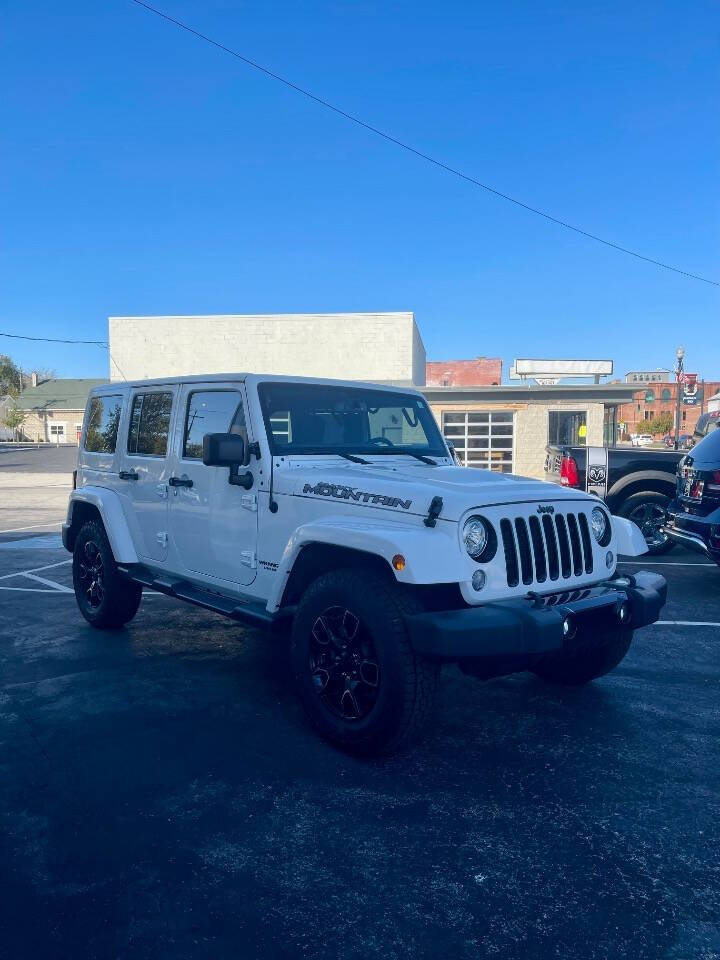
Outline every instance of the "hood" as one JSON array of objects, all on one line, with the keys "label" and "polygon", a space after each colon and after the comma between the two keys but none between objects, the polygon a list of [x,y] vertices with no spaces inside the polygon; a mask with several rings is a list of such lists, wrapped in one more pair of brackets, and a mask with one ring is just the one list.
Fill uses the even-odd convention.
[{"label": "hood", "polygon": [[301,458],[287,460],[275,473],[275,489],[278,493],[321,498],[328,501],[351,503],[358,506],[379,506],[392,508],[400,514],[426,515],[433,497],[440,496],[443,500],[441,520],[457,520],[470,508],[531,501],[587,500],[587,494],[544,481],[480,469],[446,465],[431,466],[404,458],[386,457],[366,465],[343,462],[339,457],[321,459]]}]

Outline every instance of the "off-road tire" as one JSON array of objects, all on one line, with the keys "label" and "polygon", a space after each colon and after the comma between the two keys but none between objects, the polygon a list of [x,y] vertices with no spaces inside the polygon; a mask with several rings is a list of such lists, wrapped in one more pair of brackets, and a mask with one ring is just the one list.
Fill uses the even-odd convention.
[{"label": "off-road tire", "polygon": [[[373,571],[360,569],[342,569],[319,576],[302,595],[293,626],[291,645],[291,664],[297,694],[310,720],[323,737],[348,752],[365,755],[389,754],[399,751],[415,738],[432,709],[438,684],[440,668],[438,664],[416,655],[411,645],[403,615],[419,612],[423,607],[404,587]],[[366,716],[350,720],[334,714],[318,691],[311,664],[313,645],[313,631],[319,619],[330,610],[346,610],[359,620],[362,629],[376,651],[379,672],[376,699]]]},{"label": "off-road tire", "polygon": [[[617,509],[617,515],[638,522],[637,511],[647,505],[655,511],[661,510],[665,511],[671,499],[668,495],[655,491],[647,491],[634,494],[621,503]],[[675,543],[666,537],[664,543],[652,544],[646,539],[648,546],[648,555],[661,555],[672,549]]]},{"label": "off-road tire", "polygon": [[633,634],[632,630],[616,628],[608,631],[597,645],[576,652],[559,654],[547,658],[535,667],[534,672],[544,680],[554,683],[566,685],[583,685],[610,672],[623,660],[631,645]]},{"label": "off-road tire", "polygon": [[92,626],[103,629],[118,629],[132,619],[138,611],[142,595],[142,587],[123,577],[118,571],[104,527],[99,520],[91,520],[83,525],[76,538],[73,553],[73,584],[77,603],[81,613]]}]

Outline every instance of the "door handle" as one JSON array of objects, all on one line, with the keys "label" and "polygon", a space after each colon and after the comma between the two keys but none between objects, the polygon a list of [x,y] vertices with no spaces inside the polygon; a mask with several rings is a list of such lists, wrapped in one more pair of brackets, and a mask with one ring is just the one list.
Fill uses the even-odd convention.
[{"label": "door handle", "polygon": [[170,477],[168,480],[169,485],[175,487],[184,487],[189,488],[193,487],[193,480],[189,478],[183,477]]},{"label": "door handle", "polygon": [[119,478],[123,480],[137,480],[139,475],[133,471],[122,471],[122,469],[119,473]]}]

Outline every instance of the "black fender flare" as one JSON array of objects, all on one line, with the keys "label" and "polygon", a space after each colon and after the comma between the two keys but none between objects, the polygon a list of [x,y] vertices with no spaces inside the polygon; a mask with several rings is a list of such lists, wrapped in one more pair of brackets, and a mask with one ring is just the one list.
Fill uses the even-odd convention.
[{"label": "black fender flare", "polygon": [[675,490],[675,475],[657,470],[644,470],[642,471],[636,471],[617,480],[608,491],[606,497],[607,502],[616,501],[613,505],[613,508],[619,505],[616,500],[626,499],[622,495],[625,490],[629,487],[645,481],[651,482],[655,484],[659,483],[668,488],[668,493],[672,496]]}]

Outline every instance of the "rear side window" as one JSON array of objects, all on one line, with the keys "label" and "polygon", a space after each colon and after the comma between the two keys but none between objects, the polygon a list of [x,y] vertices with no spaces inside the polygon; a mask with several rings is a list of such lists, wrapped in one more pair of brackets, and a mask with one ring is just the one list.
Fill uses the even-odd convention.
[{"label": "rear side window", "polygon": [[234,433],[246,437],[246,426],[241,394],[236,391],[217,391],[197,391],[190,394],[188,401],[184,434],[183,457],[189,459],[201,459],[203,451],[203,436],[208,433]]},{"label": "rear side window", "polygon": [[173,397],[172,393],[155,392],[135,395],[132,404],[127,448],[129,454],[162,457],[166,456]]},{"label": "rear side window", "polygon": [[714,428],[696,446],[692,448],[690,455],[695,462],[695,466],[701,469],[711,469],[716,466],[720,465],[720,429]]},{"label": "rear side window", "polygon": [[117,395],[92,397],[89,403],[87,415],[87,425],[84,445],[84,449],[89,452],[104,453],[114,453],[116,446],[118,430],[122,406],[122,395]]}]

